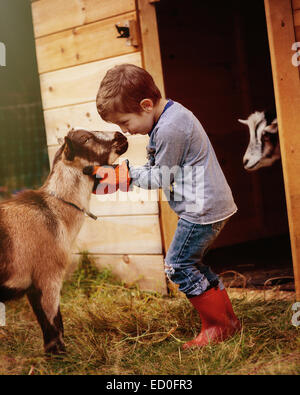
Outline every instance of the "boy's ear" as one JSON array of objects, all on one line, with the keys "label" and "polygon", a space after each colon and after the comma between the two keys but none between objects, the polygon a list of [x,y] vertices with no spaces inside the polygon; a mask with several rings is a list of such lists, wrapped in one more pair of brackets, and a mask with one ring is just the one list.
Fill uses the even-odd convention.
[{"label": "boy's ear", "polygon": [[75,156],[75,153],[73,144],[70,138],[66,136],[65,139],[65,146],[64,150],[65,158],[69,161],[73,161]]},{"label": "boy's ear", "polygon": [[153,107],[153,101],[150,99],[146,99],[148,98],[144,99],[140,102],[140,105],[144,111],[148,112],[152,111]]}]

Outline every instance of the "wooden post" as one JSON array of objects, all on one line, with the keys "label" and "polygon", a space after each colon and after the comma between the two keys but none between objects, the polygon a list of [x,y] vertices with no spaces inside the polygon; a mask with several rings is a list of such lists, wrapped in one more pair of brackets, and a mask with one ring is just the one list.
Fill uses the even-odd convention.
[{"label": "wooden post", "polygon": [[[137,0],[138,8],[138,16],[140,24],[142,43],[142,50],[143,66],[153,77],[162,94],[163,97],[165,97],[163,74],[160,49],[157,23],[155,6],[149,0]],[[163,249],[166,252],[172,240],[177,224],[178,217],[171,209],[161,190],[159,196],[160,224],[161,226]]]},{"label": "wooden post", "polygon": [[143,48],[142,49],[143,65],[146,70],[151,74],[156,84],[160,90],[164,98],[165,96],[164,84],[163,77],[163,73],[161,59],[159,40],[155,6],[147,0],[138,0],[138,16],[140,23],[141,35]]},{"label": "wooden post", "polygon": [[279,130],[279,135],[284,179],[290,235],[294,271],[296,294],[296,299],[300,301],[300,180],[299,176],[300,172],[300,92],[299,67],[295,67],[292,63],[292,45],[296,41],[291,0],[265,0],[265,6],[269,41],[271,57],[274,86]]}]

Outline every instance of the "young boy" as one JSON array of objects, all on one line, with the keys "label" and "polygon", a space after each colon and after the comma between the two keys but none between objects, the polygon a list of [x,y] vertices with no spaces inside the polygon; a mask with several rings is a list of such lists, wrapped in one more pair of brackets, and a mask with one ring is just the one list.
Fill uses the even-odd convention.
[{"label": "young boy", "polygon": [[[216,274],[211,271],[209,267],[203,264],[203,257],[231,215],[237,211],[230,189],[218,162],[211,144],[202,126],[193,113],[177,102],[163,99],[150,74],[143,69],[131,64],[123,64],[114,67],[108,71],[101,83],[96,102],[99,115],[106,121],[119,125],[122,131],[132,134],[147,134],[151,137],[147,148],[149,161],[142,167],[130,167],[124,181],[124,172],[120,184],[128,182],[139,187],[149,189],[163,189],[171,207],[179,217],[177,229],[165,259],[165,272],[169,279],[179,285],[179,290],[183,292],[198,312],[202,323],[201,332],[196,338],[184,344],[184,349],[196,346],[204,346],[211,342],[221,342],[240,330],[240,323],[233,311],[230,300],[223,285]],[[102,182],[110,183],[108,179]]]}]

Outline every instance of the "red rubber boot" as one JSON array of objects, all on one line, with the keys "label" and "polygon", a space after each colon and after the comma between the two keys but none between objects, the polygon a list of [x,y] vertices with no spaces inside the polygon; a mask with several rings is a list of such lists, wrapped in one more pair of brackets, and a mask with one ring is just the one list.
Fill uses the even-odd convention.
[{"label": "red rubber boot", "polygon": [[232,319],[228,302],[231,304],[229,298],[226,301],[226,296],[224,292],[220,291],[219,287],[212,288],[200,295],[189,299],[199,314],[202,324],[202,328],[200,334],[194,339],[184,344],[182,349],[187,349],[193,347],[202,347],[207,345],[210,343],[219,343],[230,337],[237,332],[236,321]]},{"label": "red rubber boot", "polygon": [[223,297],[225,301],[225,303],[227,314],[231,321],[232,326],[236,329],[236,333],[237,332],[241,330],[241,324],[239,320],[236,316],[233,310],[233,308],[229,297],[227,293],[225,287],[222,291],[218,290],[223,294]]}]

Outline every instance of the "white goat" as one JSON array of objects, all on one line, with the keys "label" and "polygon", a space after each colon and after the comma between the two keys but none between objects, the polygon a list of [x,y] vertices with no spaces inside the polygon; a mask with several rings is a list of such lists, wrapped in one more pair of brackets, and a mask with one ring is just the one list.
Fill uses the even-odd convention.
[{"label": "white goat", "polygon": [[238,121],[248,126],[250,135],[249,143],[243,158],[244,168],[249,171],[253,171],[262,167],[266,167],[270,166],[281,157],[280,152],[277,118],[275,108],[270,111],[263,111],[261,112],[257,111],[249,115],[248,119],[244,120],[239,119]]}]

